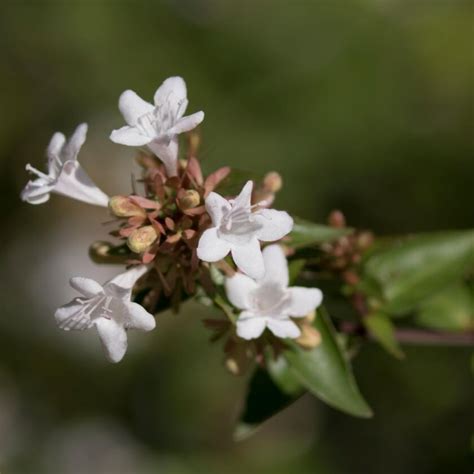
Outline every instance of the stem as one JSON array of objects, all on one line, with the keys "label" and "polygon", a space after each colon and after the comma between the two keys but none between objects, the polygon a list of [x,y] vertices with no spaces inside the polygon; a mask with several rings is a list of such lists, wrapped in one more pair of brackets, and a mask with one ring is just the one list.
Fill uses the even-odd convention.
[{"label": "stem", "polygon": [[[474,346],[474,331],[453,332],[437,331],[405,328],[403,329],[396,329],[394,332],[395,338],[400,342],[406,344],[460,346]],[[370,339],[374,339],[362,326],[349,322],[343,322],[340,326],[340,331],[347,334],[357,334]]]}]

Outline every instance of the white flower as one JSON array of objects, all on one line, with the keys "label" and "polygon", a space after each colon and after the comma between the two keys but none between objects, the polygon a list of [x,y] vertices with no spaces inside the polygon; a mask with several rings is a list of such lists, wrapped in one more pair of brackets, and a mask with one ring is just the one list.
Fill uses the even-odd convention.
[{"label": "white flower", "polygon": [[293,226],[293,220],[286,212],[262,208],[263,204],[251,205],[251,197],[253,185],[252,181],[248,181],[235,200],[228,201],[216,193],[211,192],[205,200],[206,209],[212,220],[213,226],[205,231],[200,239],[197,250],[198,257],[203,261],[212,262],[222,260],[230,251],[238,268],[251,277],[257,279],[263,277],[265,270],[261,249],[259,241],[275,241],[280,239],[290,232]]},{"label": "white flower", "polygon": [[91,278],[75,277],[70,280],[70,285],[83,296],[76,298],[56,311],[55,318],[59,328],[66,330],[84,330],[95,326],[97,330],[107,357],[112,362],[119,362],[125,354],[127,347],[127,329],[137,329],[149,331],[155,328],[155,318],[140,305],[130,301],[133,285],[147,270],[146,266],[137,266],[117,276],[102,286]]},{"label": "white flower", "polygon": [[183,117],[188,103],[186,85],[182,77],[170,77],[163,82],[154,94],[154,105],[142,100],[133,90],[127,90],[121,94],[119,101],[119,108],[128,125],[111,132],[110,139],[116,143],[132,146],[140,146],[147,145],[163,162],[169,175],[174,177],[177,173],[178,147],[178,134],[192,130],[203,121],[205,115],[202,111]]},{"label": "white flower", "polygon": [[267,327],[276,336],[282,338],[298,338],[301,333],[299,328],[290,318],[305,317],[321,304],[322,298],[322,292],[317,288],[294,287],[288,288],[288,265],[283,251],[279,245],[270,245],[263,250],[266,272],[263,278],[256,281],[240,273],[226,279],[225,286],[228,298],[235,307],[242,310],[237,321],[237,333],[239,337],[249,340],[259,337]]},{"label": "white flower", "polygon": [[58,132],[54,134],[47,149],[48,167],[48,174],[42,173],[28,164],[25,169],[35,174],[37,178],[28,182],[21,194],[21,199],[31,204],[40,204],[48,201],[51,193],[57,193],[84,202],[95,205],[107,207],[108,203],[108,196],[101,191],[93,182],[85,172],[77,160],[77,156],[86,138],[87,130],[87,124],[80,124],[67,143],[64,134]]}]

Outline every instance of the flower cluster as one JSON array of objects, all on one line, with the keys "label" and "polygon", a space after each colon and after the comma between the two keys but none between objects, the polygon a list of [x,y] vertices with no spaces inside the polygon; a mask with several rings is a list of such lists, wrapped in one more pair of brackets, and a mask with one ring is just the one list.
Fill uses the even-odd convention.
[{"label": "flower cluster", "polygon": [[[59,328],[66,330],[96,328],[108,359],[113,362],[119,362],[127,350],[127,329],[153,330],[155,326],[154,314],[166,307],[177,308],[183,299],[193,297],[202,300],[202,294],[219,308],[225,305],[227,318],[220,333],[229,332],[227,346],[240,347],[256,342],[274,344],[275,340],[294,339],[304,347],[312,347],[320,341],[311,324],[315,309],[321,304],[322,292],[316,288],[290,287],[285,238],[293,229],[293,220],[288,213],[270,208],[281,185],[281,177],[275,172],[268,173],[261,182],[246,181],[237,195],[228,191],[225,185],[233,175],[229,167],[223,167],[205,177],[197,156],[199,136],[194,129],[205,119],[202,111],[184,116],[188,104],[186,84],[181,77],[170,77],[155,92],[153,104],[146,102],[131,90],[124,91],[119,100],[119,108],[127,124],[111,133],[112,142],[139,148],[136,159],[142,170],[141,179],[134,181],[134,193],[108,197],[92,182],[79,163],[77,157],[86,138],[87,124],[79,125],[68,142],[62,133],[54,134],[47,149],[48,173],[43,173],[28,165],[26,169],[37,176],[28,182],[21,195],[23,200],[34,205],[47,202],[52,192],[95,205],[108,207],[116,226],[110,233],[118,243],[99,242],[90,247],[93,260],[121,262],[129,268],[102,286],[90,278],[74,277],[69,284],[82,295],[57,310],[55,316]],[[185,154],[179,155],[179,136],[187,133],[188,144]]]}]

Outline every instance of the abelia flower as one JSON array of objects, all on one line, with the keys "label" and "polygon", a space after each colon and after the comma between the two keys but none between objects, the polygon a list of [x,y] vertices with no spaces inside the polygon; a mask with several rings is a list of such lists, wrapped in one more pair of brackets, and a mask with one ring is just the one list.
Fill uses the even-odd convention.
[{"label": "abelia flower", "polygon": [[36,175],[36,179],[29,181],[21,193],[22,200],[32,204],[41,204],[49,200],[51,192],[62,195],[91,204],[106,207],[108,203],[108,196],[97,187],[85,172],[77,160],[77,156],[86,138],[87,130],[87,124],[81,124],[76,129],[67,143],[65,136],[59,132],[54,134],[47,149],[48,167],[48,174],[39,171],[28,164],[25,169]]},{"label": "abelia flower", "polygon": [[228,299],[236,308],[242,310],[237,321],[237,336],[247,340],[259,338],[267,327],[276,337],[297,339],[301,334],[299,327],[291,318],[303,318],[316,309],[322,303],[322,292],[317,288],[289,287],[288,264],[282,248],[277,244],[266,247],[262,252],[266,270],[263,278],[255,280],[241,273],[237,273],[225,281],[225,287]]},{"label": "abelia flower", "polygon": [[155,328],[155,318],[140,305],[131,301],[132,289],[135,283],[147,270],[146,266],[142,265],[133,268],[117,276],[103,285],[89,278],[75,277],[70,280],[70,285],[82,295],[56,310],[55,318],[59,328],[66,330],[84,330],[96,327],[107,357],[112,362],[119,362],[123,357],[127,349],[127,329],[139,329],[145,331],[149,331]]},{"label": "abelia flower", "polygon": [[192,130],[204,120],[204,112],[200,111],[188,116],[183,116],[188,105],[186,84],[181,77],[170,77],[163,82],[154,94],[154,105],[142,100],[133,90],[127,90],[121,94],[119,101],[119,108],[128,125],[111,132],[110,139],[116,143],[132,146],[147,146],[163,163],[169,176],[176,176],[178,168],[178,134]]},{"label": "abelia flower", "polygon": [[247,181],[240,194],[233,200],[227,200],[215,192],[210,192],[205,201],[206,209],[212,220],[213,226],[203,233],[198,244],[197,254],[200,259],[207,262],[215,262],[221,260],[230,252],[238,268],[249,276],[256,279],[262,278],[265,273],[264,261],[259,241],[277,241],[290,232],[293,226],[293,220],[286,212],[263,208],[264,202],[251,206],[251,200],[253,181]]}]

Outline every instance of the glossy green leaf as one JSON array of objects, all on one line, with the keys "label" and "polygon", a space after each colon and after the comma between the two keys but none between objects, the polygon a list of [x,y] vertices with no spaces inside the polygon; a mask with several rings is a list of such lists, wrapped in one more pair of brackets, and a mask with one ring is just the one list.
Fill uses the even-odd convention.
[{"label": "glossy green leaf", "polygon": [[337,334],[328,316],[324,310],[319,310],[318,315],[315,319],[315,328],[320,332],[322,340],[319,346],[312,350],[305,350],[293,342],[289,342],[290,348],[284,353],[293,372],[302,385],[308,390],[322,400],[333,407],[355,416],[362,417],[372,417],[372,411],[363,398],[357,386],[348,360],[337,340]]},{"label": "glossy green leaf", "polygon": [[289,365],[287,359],[281,355],[275,360],[269,357],[267,358],[266,367],[270,376],[275,384],[279,387],[281,391],[288,395],[299,397],[305,390],[302,384],[301,384]]},{"label": "glossy green leaf", "polygon": [[401,241],[380,249],[369,257],[364,263],[364,277],[366,281],[377,285],[384,303],[383,310],[392,314],[402,314],[413,310],[423,299],[440,290],[453,281],[459,280],[465,272],[474,267],[474,231],[463,231],[421,235]]},{"label": "glossy green leaf", "polygon": [[466,284],[462,283],[449,286],[422,303],[418,311],[417,310],[416,320],[419,325],[433,329],[452,331],[458,331],[474,329],[474,298],[473,289]]},{"label": "glossy green leaf", "polygon": [[277,384],[267,371],[259,367],[255,371],[251,379],[246,397],[244,410],[234,431],[234,439],[239,440],[245,439],[253,434],[259,428],[261,424],[293,403],[303,392],[296,394],[291,391],[295,388],[294,384],[287,394],[281,387],[283,383],[282,374],[279,375],[281,383]]},{"label": "glossy green leaf", "polygon": [[348,228],[335,228],[310,222],[299,218],[294,218],[294,226],[292,231],[289,235],[291,240],[290,241],[291,246],[295,248],[301,248],[318,244],[334,240],[345,235],[352,233],[352,229]]},{"label": "glossy green leaf", "polygon": [[395,357],[400,359],[404,357],[404,355],[395,336],[395,329],[391,321],[388,316],[382,313],[373,313],[364,318],[363,322],[365,326],[374,339],[388,352]]}]

